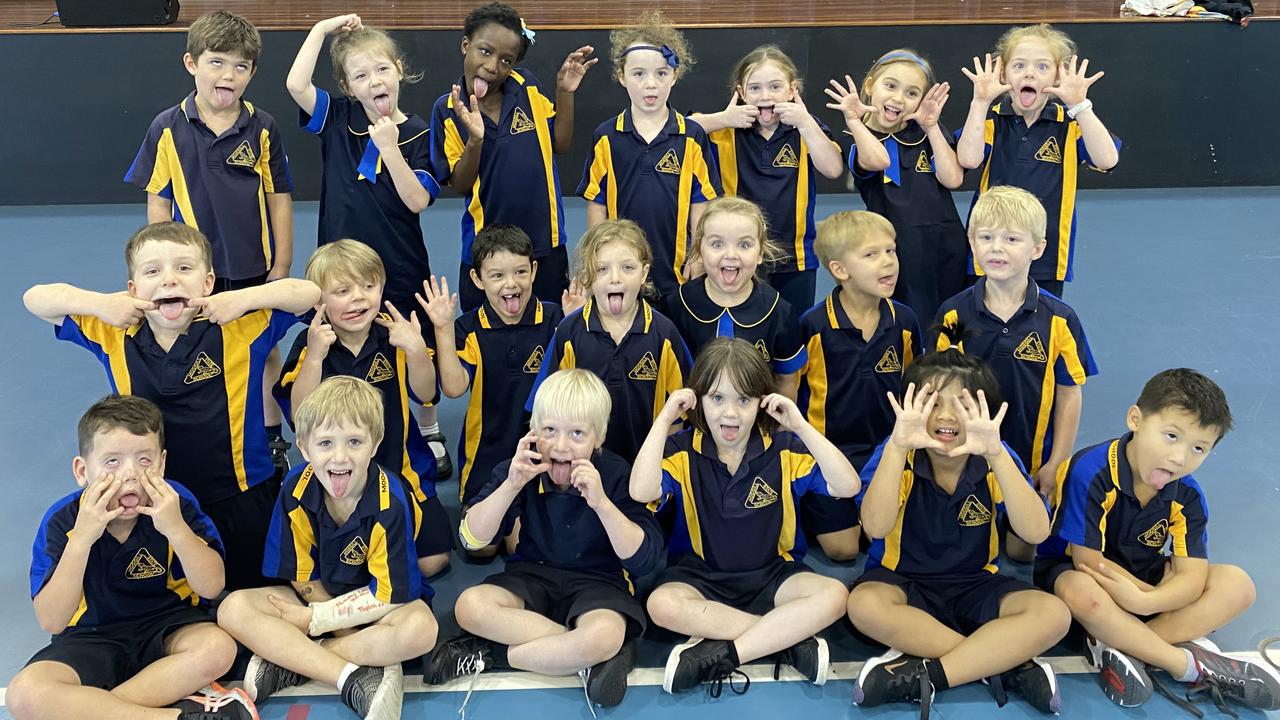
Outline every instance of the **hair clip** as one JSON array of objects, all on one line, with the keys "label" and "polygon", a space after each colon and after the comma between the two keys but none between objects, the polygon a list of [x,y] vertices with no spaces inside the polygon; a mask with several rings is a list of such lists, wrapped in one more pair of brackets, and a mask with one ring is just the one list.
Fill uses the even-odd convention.
[{"label": "hair clip", "polygon": [[530,29],[528,27],[522,17],[520,20],[523,36],[532,44],[537,44],[535,39],[536,33]]},{"label": "hair clip", "polygon": [[671,68],[676,69],[679,67],[679,58],[676,52],[667,45],[662,46],[646,45],[636,45],[628,48],[623,52],[624,57],[631,52],[642,50],[649,50],[661,53],[665,61]]}]

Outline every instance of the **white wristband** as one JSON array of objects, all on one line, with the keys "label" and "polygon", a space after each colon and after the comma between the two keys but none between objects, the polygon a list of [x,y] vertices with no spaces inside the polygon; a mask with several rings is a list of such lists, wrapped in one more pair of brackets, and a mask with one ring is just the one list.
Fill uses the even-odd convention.
[{"label": "white wristband", "polygon": [[1075,119],[1077,115],[1092,108],[1093,104],[1091,100],[1086,99],[1066,110],[1066,113],[1070,119]]},{"label": "white wristband", "polygon": [[310,636],[315,637],[335,630],[361,626],[371,623],[383,617],[398,606],[383,602],[373,595],[368,588],[364,587],[327,601],[311,604],[312,618],[307,632]]}]

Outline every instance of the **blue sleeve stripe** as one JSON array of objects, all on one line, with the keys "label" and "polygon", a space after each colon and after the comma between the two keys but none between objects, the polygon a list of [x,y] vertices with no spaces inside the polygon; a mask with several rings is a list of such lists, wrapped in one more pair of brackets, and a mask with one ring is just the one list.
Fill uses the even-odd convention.
[{"label": "blue sleeve stripe", "polygon": [[324,90],[318,87],[314,89],[316,93],[315,103],[309,121],[301,128],[305,131],[317,135],[321,133],[327,120],[330,103],[330,95]]}]

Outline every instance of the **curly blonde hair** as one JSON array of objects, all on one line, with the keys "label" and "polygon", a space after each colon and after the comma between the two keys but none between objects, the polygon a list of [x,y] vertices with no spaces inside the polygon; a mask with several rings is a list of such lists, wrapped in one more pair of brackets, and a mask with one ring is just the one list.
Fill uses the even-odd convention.
[{"label": "curly blonde hair", "polygon": [[360,52],[367,51],[383,55],[395,64],[401,75],[401,82],[407,84],[415,83],[423,79],[423,72],[411,73],[406,57],[395,40],[382,30],[367,27],[357,30],[338,33],[330,43],[330,54],[333,74],[343,92],[348,93],[345,65],[348,58]]},{"label": "curly blonde hair", "polygon": [[1060,65],[1072,56],[1077,54],[1077,45],[1067,34],[1046,23],[1036,25],[1016,27],[1005,32],[997,42],[995,50],[1007,67],[1014,49],[1020,42],[1029,39],[1038,39],[1044,41],[1053,55],[1056,64]]},{"label": "curly blonde hair", "polygon": [[705,236],[708,221],[718,215],[739,215],[749,219],[756,225],[756,236],[761,246],[761,259],[756,268],[754,276],[756,280],[762,280],[765,271],[785,258],[785,254],[778,244],[769,237],[767,220],[762,209],[755,202],[736,196],[724,196],[713,199],[705,205],[705,209],[694,229],[687,262],[694,263],[702,259],[702,242]]},{"label": "curly blonde hair", "polygon": [[625,68],[625,52],[629,46],[640,44],[669,47],[677,56],[679,64],[675,69],[675,78],[678,80],[688,73],[696,61],[684,36],[660,11],[655,10],[642,14],[623,27],[610,32],[611,53],[610,57],[615,76],[623,75]]}]

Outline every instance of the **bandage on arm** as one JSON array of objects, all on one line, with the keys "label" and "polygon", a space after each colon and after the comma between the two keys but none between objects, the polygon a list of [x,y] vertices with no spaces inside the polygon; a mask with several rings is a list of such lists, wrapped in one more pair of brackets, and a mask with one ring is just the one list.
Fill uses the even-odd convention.
[{"label": "bandage on arm", "polygon": [[371,593],[368,587],[363,587],[327,601],[311,604],[312,616],[307,633],[313,637],[337,630],[362,626],[377,621],[400,605],[384,603]]}]

